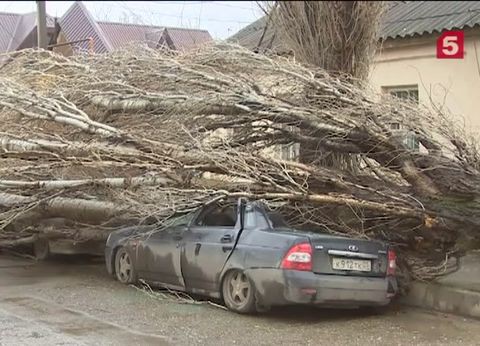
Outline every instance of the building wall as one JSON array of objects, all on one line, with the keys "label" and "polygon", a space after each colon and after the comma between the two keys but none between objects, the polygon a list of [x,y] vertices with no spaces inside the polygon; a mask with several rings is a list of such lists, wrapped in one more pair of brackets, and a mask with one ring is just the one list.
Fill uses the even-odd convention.
[{"label": "building wall", "polygon": [[433,102],[437,105],[442,105],[453,114],[461,117],[460,123],[464,122],[465,126],[480,136],[480,29],[465,30],[465,52],[464,59],[436,59],[436,40],[439,35],[425,35],[419,38],[389,40],[385,41],[381,50],[377,53],[370,77],[370,81],[376,91],[387,92],[388,88],[411,87],[418,86],[418,92],[419,102],[426,104]]}]

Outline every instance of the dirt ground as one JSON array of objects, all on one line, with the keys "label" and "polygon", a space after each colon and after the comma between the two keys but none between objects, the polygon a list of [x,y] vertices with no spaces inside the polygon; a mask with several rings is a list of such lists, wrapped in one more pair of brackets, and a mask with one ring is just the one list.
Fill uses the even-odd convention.
[{"label": "dirt ground", "polygon": [[52,262],[38,263],[27,260],[0,255],[0,345],[176,345],[371,345],[480,345],[480,321],[402,307],[394,307],[385,315],[366,315],[356,311],[328,310],[300,307],[275,309],[268,313],[256,316],[242,316],[205,304],[193,305],[171,300],[154,298],[135,288],[121,285],[108,276],[102,261],[89,259],[58,258]]}]

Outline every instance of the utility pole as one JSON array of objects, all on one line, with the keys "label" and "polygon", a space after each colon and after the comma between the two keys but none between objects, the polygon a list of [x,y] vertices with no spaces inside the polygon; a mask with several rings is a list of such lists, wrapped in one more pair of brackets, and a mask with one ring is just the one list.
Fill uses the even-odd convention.
[{"label": "utility pole", "polygon": [[37,32],[38,48],[47,49],[47,35],[46,14],[46,10],[45,1],[36,1],[37,7]]}]

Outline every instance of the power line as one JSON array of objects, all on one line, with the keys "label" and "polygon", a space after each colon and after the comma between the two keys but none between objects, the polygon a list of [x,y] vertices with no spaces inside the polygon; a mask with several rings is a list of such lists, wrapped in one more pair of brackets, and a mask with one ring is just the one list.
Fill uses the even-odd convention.
[{"label": "power line", "polygon": [[[189,17],[185,17],[181,15],[168,14],[166,13],[156,11],[141,9],[140,8],[136,9],[130,7],[125,5],[122,5],[122,7],[129,10],[133,12],[138,11],[151,14],[155,14],[163,16],[181,19],[196,20],[198,21],[198,18]],[[209,18],[202,18],[202,21],[213,22],[232,23],[245,24],[249,24],[252,22],[250,21],[226,20]]]},{"label": "power line", "polygon": [[[136,22],[140,22],[141,24],[145,24],[144,20],[138,15],[136,14],[130,9],[126,7],[125,1],[120,1],[120,3],[123,3],[122,8],[123,8],[129,12],[134,17]],[[141,20],[138,20],[139,19]]]},{"label": "power line", "polygon": [[[249,10],[253,10],[253,8],[252,7],[248,8],[249,7],[238,6],[230,4],[223,3],[218,1],[210,1],[218,5],[219,5],[227,7],[242,9]],[[208,2],[210,2],[209,0]]]},{"label": "power line", "polygon": [[[240,9],[251,10],[253,9],[251,8],[229,4],[223,3],[219,1],[183,1],[184,6],[185,5],[200,5],[206,3],[214,3],[212,4],[228,7]],[[180,1],[175,2],[159,1],[151,1],[152,3],[161,4],[168,4],[172,5],[173,4],[177,5],[181,3]]]},{"label": "power line", "polygon": [[203,7],[203,3],[201,3],[198,17],[198,27],[202,26],[201,25],[201,16]]}]

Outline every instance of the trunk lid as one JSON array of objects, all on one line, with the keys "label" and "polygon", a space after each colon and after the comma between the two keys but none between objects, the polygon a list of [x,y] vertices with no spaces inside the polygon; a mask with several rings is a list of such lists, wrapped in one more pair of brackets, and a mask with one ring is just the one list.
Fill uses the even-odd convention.
[{"label": "trunk lid", "polygon": [[312,246],[313,256],[313,272],[320,274],[328,274],[354,276],[385,277],[387,269],[387,246],[380,242],[339,237],[316,235],[309,235]]}]

